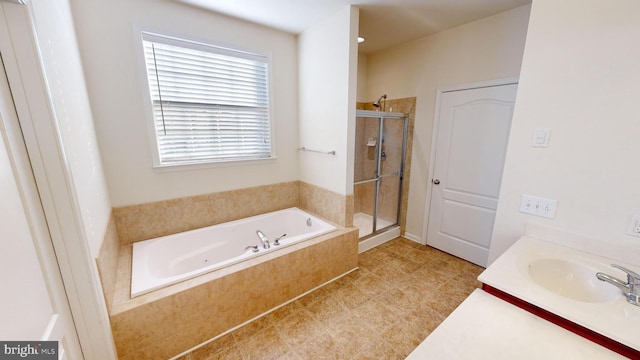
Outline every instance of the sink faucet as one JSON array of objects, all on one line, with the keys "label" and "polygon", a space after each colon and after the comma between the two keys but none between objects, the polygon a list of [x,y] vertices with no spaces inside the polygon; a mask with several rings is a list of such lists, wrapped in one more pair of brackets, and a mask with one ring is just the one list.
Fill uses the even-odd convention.
[{"label": "sink faucet", "polygon": [[262,231],[258,230],[257,229],[256,233],[260,240],[262,244],[264,249],[269,249],[270,247],[270,245],[267,237]]},{"label": "sink faucet", "polygon": [[620,270],[621,270],[627,274],[627,281],[626,283],[618,279],[606,274],[599,272],[595,275],[599,280],[604,281],[613,285],[619,288],[624,294],[628,302],[636,306],[640,306],[640,275],[632,271],[621,266],[616,264],[612,264],[611,266]]}]

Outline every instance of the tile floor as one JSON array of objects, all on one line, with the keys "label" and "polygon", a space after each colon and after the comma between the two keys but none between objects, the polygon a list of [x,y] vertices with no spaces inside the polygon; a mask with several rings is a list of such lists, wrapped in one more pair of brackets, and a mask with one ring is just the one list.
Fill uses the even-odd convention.
[{"label": "tile floor", "polygon": [[397,238],[359,255],[360,269],[184,356],[179,360],[224,359],[240,360],[267,359],[285,360],[292,359],[329,359],[333,360],[346,359],[403,359],[451,312],[480,284],[475,280],[483,268],[429,247],[401,238]]}]

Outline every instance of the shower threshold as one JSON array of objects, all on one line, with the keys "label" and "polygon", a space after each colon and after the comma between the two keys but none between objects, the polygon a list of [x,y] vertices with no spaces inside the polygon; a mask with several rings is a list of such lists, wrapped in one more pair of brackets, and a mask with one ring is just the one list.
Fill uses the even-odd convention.
[{"label": "shower threshold", "polygon": [[378,219],[376,225],[378,232],[372,234],[373,220],[372,216],[364,213],[354,213],[353,225],[359,228],[359,253],[366,251],[393,239],[400,236],[400,226],[394,224],[388,221],[382,219]]}]

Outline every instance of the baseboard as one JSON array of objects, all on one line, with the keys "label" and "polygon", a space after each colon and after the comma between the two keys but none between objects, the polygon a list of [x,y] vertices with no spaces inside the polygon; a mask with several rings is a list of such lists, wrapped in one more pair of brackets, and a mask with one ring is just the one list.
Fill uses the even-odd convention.
[{"label": "baseboard", "polygon": [[423,241],[420,236],[419,236],[405,232],[406,233],[402,236],[407,239],[423,245],[426,245],[426,242]]}]

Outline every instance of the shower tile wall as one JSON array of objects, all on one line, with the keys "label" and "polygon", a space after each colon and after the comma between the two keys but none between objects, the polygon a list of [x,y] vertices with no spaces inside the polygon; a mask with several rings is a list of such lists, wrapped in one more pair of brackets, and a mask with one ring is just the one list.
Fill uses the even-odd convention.
[{"label": "shower tile wall", "polygon": [[401,226],[402,232],[404,234],[406,222],[406,216],[408,200],[409,183],[411,171],[413,138],[415,119],[416,97],[410,97],[412,98],[393,99],[387,101],[387,109],[391,109],[395,112],[400,112],[406,114],[408,117],[407,142],[406,147],[405,164],[405,168],[403,180],[402,199],[400,217],[399,222]]},{"label": "shower tile wall", "polygon": [[[416,98],[391,99],[386,101],[385,110],[403,113],[408,116],[408,125],[404,176],[403,180],[402,199],[399,223],[404,234],[406,219],[406,212],[408,200],[408,189],[411,167],[411,159]],[[356,133],[358,137],[355,144],[363,144],[363,147],[357,148],[355,152],[355,165],[354,172],[359,179],[370,178],[375,168],[375,147],[365,147],[369,137],[377,137],[377,122],[372,120],[365,123],[356,122]],[[389,178],[381,184],[382,197],[379,206],[379,216],[385,219],[395,219],[397,208],[397,200],[396,195],[398,186],[398,179]],[[375,187],[371,184],[354,185],[354,213],[361,212],[372,216],[373,210],[373,194]],[[386,130],[388,133],[387,137],[395,136],[401,139],[403,130],[401,126],[393,126]],[[385,144],[385,151],[389,154],[401,152],[401,142],[390,148]],[[357,109],[370,110],[377,110],[371,103],[357,103]],[[383,166],[390,166],[399,168],[399,164],[393,163],[392,157],[388,157],[387,163],[383,162]],[[394,194],[392,198],[383,194]]]}]

